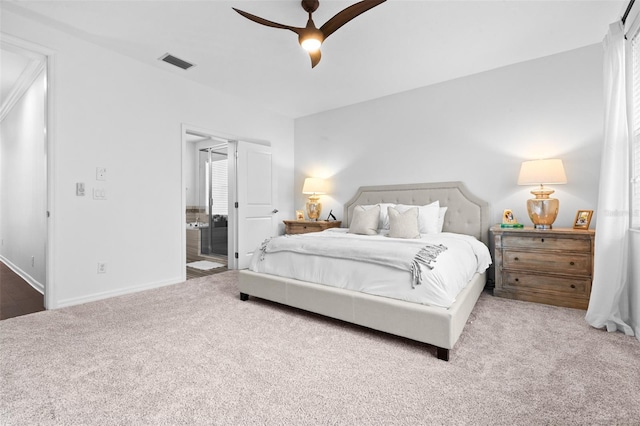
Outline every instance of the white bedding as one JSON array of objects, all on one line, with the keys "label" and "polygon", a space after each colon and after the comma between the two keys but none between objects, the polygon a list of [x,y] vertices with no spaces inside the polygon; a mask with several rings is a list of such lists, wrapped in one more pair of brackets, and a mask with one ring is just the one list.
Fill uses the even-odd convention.
[{"label": "white bedding", "polygon": [[[288,252],[264,253],[260,250],[255,251],[249,266],[251,271],[264,273],[373,294],[423,304],[448,308],[455,300],[456,296],[467,284],[475,273],[485,271],[491,263],[490,251],[483,243],[470,236],[451,233],[421,235],[421,239],[425,244],[444,245],[448,249],[439,254],[432,270],[425,266],[420,266],[421,284],[412,288],[411,272],[379,264],[357,261],[344,258],[326,257]],[[390,240],[386,235],[359,235],[347,233],[348,229],[338,229],[334,228],[319,233],[305,234],[305,238],[312,237],[321,244],[323,239],[338,235],[344,238],[367,241],[374,245],[376,240]],[[400,241],[408,241],[401,239],[392,239]]]}]

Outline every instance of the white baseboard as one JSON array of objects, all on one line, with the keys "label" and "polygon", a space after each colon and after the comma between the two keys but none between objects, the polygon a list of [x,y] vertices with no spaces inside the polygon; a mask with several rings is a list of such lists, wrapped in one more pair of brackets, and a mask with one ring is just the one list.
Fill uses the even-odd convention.
[{"label": "white baseboard", "polygon": [[80,297],[60,300],[56,304],[55,309],[67,307],[82,304],[106,299],[119,296],[140,292],[141,291],[153,289],[185,282],[185,280],[179,277],[173,279],[151,283],[144,284],[123,289],[98,293]]},{"label": "white baseboard", "polygon": [[0,260],[4,263],[14,272],[29,284],[33,288],[40,293],[44,295],[45,285],[41,283],[36,280],[26,272],[10,261],[4,257],[0,255]]}]

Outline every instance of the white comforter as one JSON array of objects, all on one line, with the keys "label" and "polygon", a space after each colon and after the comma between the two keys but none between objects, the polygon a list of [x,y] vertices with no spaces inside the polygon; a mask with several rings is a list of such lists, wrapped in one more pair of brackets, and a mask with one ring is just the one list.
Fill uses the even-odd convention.
[{"label": "white comforter", "polygon": [[[258,249],[254,253],[249,269],[254,271],[383,296],[418,303],[448,308],[455,300],[456,296],[467,284],[475,273],[485,271],[491,263],[489,251],[485,245],[471,236],[449,233],[423,235],[420,241],[435,246],[441,244],[448,249],[439,254],[431,266],[420,265],[421,285],[413,286],[411,270],[403,270],[379,263],[373,263],[346,258],[324,257],[311,254],[286,251],[271,253]],[[347,233],[348,229],[339,229],[333,228],[319,233],[305,234],[305,238],[311,237],[319,246],[329,239],[338,237],[343,241],[353,240],[354,244],[364,241],[368,244],[388,245],[389,237],[382,235],[367,236]],[[390,240],[416,245],[416,240],[394,239]]]}]

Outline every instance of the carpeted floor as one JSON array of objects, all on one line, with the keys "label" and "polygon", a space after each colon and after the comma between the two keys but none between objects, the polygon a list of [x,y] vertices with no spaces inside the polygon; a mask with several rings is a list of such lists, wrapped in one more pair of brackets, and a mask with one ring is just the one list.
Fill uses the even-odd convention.
[{"label": "carpeted floor", "polygon": [[138,424],[241,425],[261,424],[296,425],[326,424],[339,425],[522,425],[541,424],[564,425],[640,425],[640,342],[634,338],[590,328],[583,319],[584,311],[508,300],[482,295],[448,363],[435,359],[435,348],[253,298],[243,303],[238,298],[236,271],[230,271],[164,288],[58,310],[37,313],[0,322],[0,425],[75,425]]}]

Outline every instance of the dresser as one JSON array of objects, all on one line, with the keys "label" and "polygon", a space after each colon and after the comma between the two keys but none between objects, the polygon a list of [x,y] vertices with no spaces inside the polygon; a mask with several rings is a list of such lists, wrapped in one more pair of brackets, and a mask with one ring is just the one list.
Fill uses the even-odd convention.
[{"label": "dresser", "polygon": [[304,221],[284,220],[285,228],[285,234],[301,234],[315,232],[319,232],[331,228],[339,228],[341,225],[341,221]]},{"label": "dresser", "polygon": [[491,244],[494,258],[495,272],[494,296],[580,309],[587,309],[589,300],[593,275],[593,263],[595,231],[564,228],[545,230],[538,230],[533,228],[511,229],[496,225],[490,228]]}]

